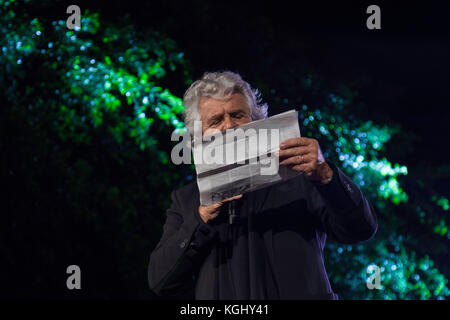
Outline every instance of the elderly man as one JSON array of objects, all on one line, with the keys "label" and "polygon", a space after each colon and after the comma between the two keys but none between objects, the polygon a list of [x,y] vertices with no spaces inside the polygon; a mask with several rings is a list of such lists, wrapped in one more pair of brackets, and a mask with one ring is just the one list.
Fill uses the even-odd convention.
[{"label": "elderly man", "polygon": [[[377,221],[374,209],[355,184],[334,164],[324,158],[317,140],[302,137],[285,140],[280,145],[280,164],[303,174],[275,185],[224,200],[209,206],[200,206],[197,183],[191,183],[173,192],[171,206],[167,211],[163,234],[151,255],[148,270],[149,287],[161,297],[196,299],[337,299],[337,295],[332,291],[324,265],[323,252],[327,236],[340,243],[353,244],[367,240],[373,236],[377,229]],[[183,99],[186,126],[192,133],[194,120],[201,120],[203,133],[209,129],[226,130],[267,116],[267,105],[260,103],[258,90],[254,90],[237,74],[230,72],[206,73],[187,90]],[[236,223],[228,224],[226,210],[233,210],[237,218]]]}]

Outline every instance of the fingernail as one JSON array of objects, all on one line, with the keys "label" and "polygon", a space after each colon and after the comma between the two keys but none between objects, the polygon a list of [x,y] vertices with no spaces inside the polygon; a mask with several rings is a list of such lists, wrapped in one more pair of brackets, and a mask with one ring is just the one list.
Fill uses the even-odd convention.
[{"label": "fingernail", "polygon": [[284,142],[283,144],[282,142],[280,145],[280,148],[284,148],[285,146]]}]

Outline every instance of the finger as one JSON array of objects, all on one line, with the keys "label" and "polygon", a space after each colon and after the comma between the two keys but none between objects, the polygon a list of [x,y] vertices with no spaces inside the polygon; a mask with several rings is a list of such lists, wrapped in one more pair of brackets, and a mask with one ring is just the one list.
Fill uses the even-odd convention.
[{"label": "finger", "polygon": [[210,215],[211,220],[212,219],[216,218],[219,214],[219,212],[215,212],[217,213],[211,213]]},{"label": "finger", "polygon": [[287,149],[281,150],[279,150],[278,155],[280,158],[283,157],[287,157],[299,155],[305,155],[313,151],[312,150],[310,147],[303,146],[299,146],[301,147],[292,147]]},{"label": "finger", "polygon": [[202,213],[210,215],[211,213],[216,211],[216,210],[220,208],[220,204],[218,207],[217,204],[219,203],[214,203],[214,204],[207,206],[200,205],[199,209]]},{"label": "finger", "polygon": [[291,165],[306,164],[311,161],[312,157],[311,155],[303,155],[303,157],[302,159],[302,155],[295,155],[297,156],[292,156],[278,163],[281,165]]},{"label": "finger", "polygon": [[200,206],[199,209],[199,213],[202,218],[205,217],[210,218],[214,218],[218,215],[220,210],[219,211],[220,206],[218,207],[217,207],[213,204],[214,205],[206,206]]},{"label": "finger", "polygon": [[292,165],[291,164],[290,169],[298,172],[302,172],[304,173],[308,172],[308,170],[310,166],[309,164],[299,164],[297,165]]},{"label": "finger", "polygon": [[314,173],[314,171],[312,170],[305,170],[304,173],[306,176],[311,177]]},{"label": "finger", "polygon": [[234,196],[223,200],[215,203],[213,204],[208,206],[204,206],[204,207],[208,207],[210,209],[215,210],[219,208],[225,203],[230,201],[235,200],[242,198],[243,194],[239,194],[241,195]]},{"label": "finger", "polygon": [[221,201],[222,204],[226,202],[233,201],[231,200],[236,200],[242,198],[243,194],[239,194],[241,195],[234,196]]},{"label": "finger", "polygon": [[284,149],[296,146],[306,146],[310,144],[312,139],[308,138],[300,137],[296,137],[298,138],[290,138],[283,141],[280,145],[280,149]]},{"label": "finger", "polygon": [[211,207],[215,209],[219,208],[222,204],[222,202],[218,202],[211,205]]}]

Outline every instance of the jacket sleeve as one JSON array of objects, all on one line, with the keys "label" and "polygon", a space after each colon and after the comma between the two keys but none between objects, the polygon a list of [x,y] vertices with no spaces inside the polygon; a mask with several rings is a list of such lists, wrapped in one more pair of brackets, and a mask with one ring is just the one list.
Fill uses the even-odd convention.
[{"label": "jacket sleeve", "polygon": [[163,235],[151,254],[148,269],[148,280],[151,290],[161,297],[166,298],[193,298],[195,282],[195,271],[204,259],[210,245],[218,233],[208,223],[204,223],[197,212],[189,212],[182,214],[182,206],[178,198],[177,191],[171,193],[172,202],[171,206],[166,212],[166,220],[163,229]]},{"label": "jacket sleeve", "polygon": [[308,197],[307,201],[309,209],[315,214],[323,231],[332,239],[338,242],[346,244],[353,244],[367,240],[374,236],[377,230],[378,226],[375,210],[356,185],[335,165],[331,161],[326,160],[333,171],[333,175],[331,181],[324,185],[319,184],[306,181],[306,185]]}]

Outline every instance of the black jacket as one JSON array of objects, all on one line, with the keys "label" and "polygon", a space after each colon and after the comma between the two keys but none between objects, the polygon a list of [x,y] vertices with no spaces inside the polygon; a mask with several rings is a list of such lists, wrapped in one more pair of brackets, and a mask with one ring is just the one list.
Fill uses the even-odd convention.
[{"label": "black jacket", "polygon": [[[162,238],[151,254],[148,269],[148,279],[150,287],[159,296],[169,298],[206,299],[337,299],[337,295],[332,291],[324,265],[323,253],[326,237],[345,244],[352,244],[367,240],[373,236],[377,229],[377,219],[373,208],[355,184],[331,162],[327,161],[333,171],[332,181],[325,185],[314,184],[301,175],[281,183],[245,194],[242,198],[222,207],[222,211],[217,218],[204,223],[198,214],[199,192],[195,182],[172,192],[172,204],[166,213],[167,217]],[[233,224],[229,224],[228,213],[237,213]]]}]

